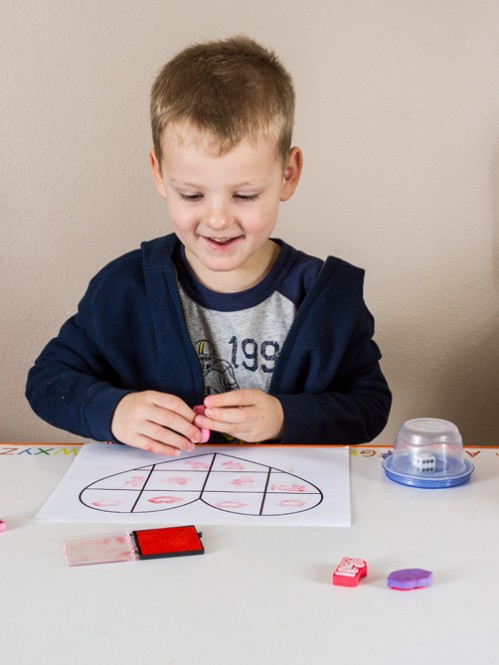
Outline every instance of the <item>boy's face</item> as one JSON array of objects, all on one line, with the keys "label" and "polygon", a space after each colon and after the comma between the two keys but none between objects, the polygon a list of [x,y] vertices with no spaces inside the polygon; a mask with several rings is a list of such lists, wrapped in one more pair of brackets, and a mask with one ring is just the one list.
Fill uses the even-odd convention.
[{"label": "boy's face", "polygon": [[276,256],[276,245],[269,240],[277,221],[279,202],[289,199],[297,186],[301,170],[301,153],[296,147],[291,150],[285,169],[277,156],[275,141],[262,139],[257,144],[244,139],[226,154],[219,156],[216,144],[205,135],[192,128],[168,127],[162,141],[163,157],[161,166],[151,150],[151,164],[154,181],[161,196],[166,199],[170,222],[174,231],[184,245],[187,259],[200,281],[213,290],[234,292],[249,288],[260,281],[269,270]]}]

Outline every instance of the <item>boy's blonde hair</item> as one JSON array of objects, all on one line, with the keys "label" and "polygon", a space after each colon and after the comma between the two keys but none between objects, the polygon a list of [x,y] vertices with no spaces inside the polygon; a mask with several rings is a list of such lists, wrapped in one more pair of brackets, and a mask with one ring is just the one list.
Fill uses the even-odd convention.
[{"label": "boy's blonde hair", "polygon": [[188,123],[201,132],[205,132],[215,139],[219,147],[219,154],[224,154],[243,139],[277,138],[277,155],[285,165],[287,161],[292,137],[295,97],[292,79],[275,54],[246,36],[238,36],[228,39],[193,45],[182,51],[165,65],[152,86],[150,110],[153,140],[156,157],[161,165],[162,157],[161,140],[167,125]]}]

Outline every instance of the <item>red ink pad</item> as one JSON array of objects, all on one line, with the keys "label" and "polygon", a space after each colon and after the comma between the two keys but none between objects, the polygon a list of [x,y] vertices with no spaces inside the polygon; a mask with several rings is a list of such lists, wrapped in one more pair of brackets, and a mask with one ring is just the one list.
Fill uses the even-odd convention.
[{"label": "red ink pad", "polygon": [[134,531],[133,534],[135,541],[139,558],[145,559],[200,554],[204,554],[204,547],[200,539],[201,533],[198,533],[194,526],[183,526],[179,527],[173,527]]},{"label": "red ink pad", "polygon": [[74,537],[65,539],[64,550],[69,566],[132,561],[139,559],[147,559],[195,554],[204,554],[204,548],[201,541],[202,533],[198,532],[194,526],[175,527],[151,529],[137,531]]}]

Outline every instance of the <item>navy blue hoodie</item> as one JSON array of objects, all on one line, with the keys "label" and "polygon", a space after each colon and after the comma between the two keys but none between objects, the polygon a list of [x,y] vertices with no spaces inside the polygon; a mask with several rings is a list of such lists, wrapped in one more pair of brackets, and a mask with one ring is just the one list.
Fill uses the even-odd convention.
[{"label": "navy blue hoodie", "polygon": [[[116,259],[94,276],[74,316],[63,325],[58,336],[49,342],[29,373],[26,394],[34,412],[53,425],[90,439],[115,441],[110,428],[113,413],[120,399],[131,391],[154,390],[177,395],[191,407],[204,402],[203,370],[187,329],[178,290],[176,269],[172,258],[179,243],[174,234],[141,244],[141,248]],[[386,424],[391,404],[391,394],[379,365],[381,354],[373,339],[374,321],[363,301],[363,271],[337,258],[328,257],[300,307],[276,363],[269,391],[280,400],[284,410],[285,428],[281,443],[342,444],[366,443],[379,434]],[[224,441],[223,436],[212,433],[211,443]]]}]

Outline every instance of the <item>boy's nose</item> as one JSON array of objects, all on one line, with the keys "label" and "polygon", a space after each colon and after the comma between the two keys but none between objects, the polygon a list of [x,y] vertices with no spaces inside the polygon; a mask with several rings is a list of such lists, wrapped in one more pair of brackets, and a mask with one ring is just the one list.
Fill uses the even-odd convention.
[{"label": "boy's nose", "polygon": [[232,217],[229,211],[226,207],[214,207],[206,212],[205,221],[211,228],[216,229],[222,229],[226,228],[231,225],[232,221]]}]

